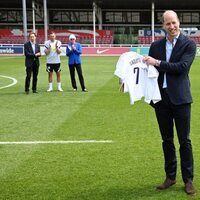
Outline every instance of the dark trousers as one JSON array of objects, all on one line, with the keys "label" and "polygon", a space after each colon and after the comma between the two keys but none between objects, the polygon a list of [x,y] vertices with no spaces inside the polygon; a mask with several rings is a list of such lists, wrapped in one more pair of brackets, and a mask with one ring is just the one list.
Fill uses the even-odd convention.
[{"label": "dark trousers", "polygon": [[81,64],[70,64],[69,66],[71,81],[72,86],[74,89],[78,89],[77,88],[75,77],[75,68],[78,74],[79,79],[82,90],[83,90],[85,89],[84,80],[82,72]]},{"label": "dark trousers", "polygon": [[35,91],[37,90],[37,78],[39,70],[39,68],[35,63],[35,61],[31,67],[26,67],[26,71],[25,86],[25,91],[29,91],[31,77],[32,75],[32,90]]},{"label": "dark trousers", "polygon": [[179,143],[180,147],[179,149],[181,165],[182,178],[185,183],[193,180],[193,158],[192,147],[190,137],[190,126],[191,104],[177,105],[173,105],[170,100],[167,93],[165,88],[161,93],[162,97],[162,101],[157,103],[155,107],[155,111],[161,134],[163,142],[162,141],[163,153],[164,151],[165,167],[166,177],[167,177],[173,180],[176,178],[177,162],[174,141],[174,133],[173,128],[175,122],[176,129]]}]

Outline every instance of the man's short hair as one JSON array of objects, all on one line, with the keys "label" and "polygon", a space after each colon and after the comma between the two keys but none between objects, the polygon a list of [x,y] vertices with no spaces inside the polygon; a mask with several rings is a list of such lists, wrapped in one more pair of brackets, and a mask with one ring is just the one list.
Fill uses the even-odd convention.
[{"label": "man's short hair", "polygon": [[55,32],[54,31],[50,31],[48,35],[54,34],[55,36]]},{"label": "man's short hair", "polygon": [[32,34],[33,35],[36,37],[36,33],[34,32],[30,32],[29,34],[29,38]]},{"label": "man's short hair", "polygon": [[176,12],[172,10],[167,10],[163,13],[162,17],[161,21],[162,19],[162,23],[164,23],[164,17],[167,12],[169,12],[174,13],[174,14],[177,18],[179,22],[179,18]]}]

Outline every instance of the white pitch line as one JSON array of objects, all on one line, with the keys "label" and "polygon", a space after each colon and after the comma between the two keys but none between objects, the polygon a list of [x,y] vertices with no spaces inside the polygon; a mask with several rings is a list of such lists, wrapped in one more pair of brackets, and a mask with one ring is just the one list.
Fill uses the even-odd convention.
[{"label": "white pitch line", "polygon": [[0,77],[10,79],[13,81],[11,84],[4,86],[0,87],[0,89],[2,89],[10,87],[16,84],[17,82],[18,81],[14,78],[7,76],[0,75]]},{"label": "white pitch line", "polygon": [[26,144],[24,145],[39,144],[73,144],[90,143],[113,143],[113,141],[111,140],[73,140],[75,141],[71,140],[59,140],[61,141],[57,140],[59,141],[11,141],[13,142],[9,141],[2,141],[1,140],[0,145],[19,145],[17,144],[21,145]]}]

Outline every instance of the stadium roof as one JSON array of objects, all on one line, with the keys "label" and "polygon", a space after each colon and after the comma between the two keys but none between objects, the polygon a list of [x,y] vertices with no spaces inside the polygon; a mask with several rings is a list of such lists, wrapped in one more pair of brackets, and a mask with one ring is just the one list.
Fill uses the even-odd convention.
[{"label": "stadium roof", "polygon": [[[104,9],[150,9],[152,0],[114,0],[116,1],[110,0],[95,0],[100,7]],[[183,10],[194,9],[196,10],[200,8],[199,0],[175,0],[177,1],[171,0],[154,0],[156,9],[161,9],[165,10],[168,9],[179,9]],[[58,8],[75,9],[73,8],[82,9],[92,9],[92,6],[93,0],[47,0],[47,7],[52,9],[54,8]],[[1,0],[0,3],[0,7],[3,8],[22,8],[22,0]],[[27,7],[31,9],[31,0],[26,0]],[[43,0],[34,0],[42,4],[43,4]]]}]

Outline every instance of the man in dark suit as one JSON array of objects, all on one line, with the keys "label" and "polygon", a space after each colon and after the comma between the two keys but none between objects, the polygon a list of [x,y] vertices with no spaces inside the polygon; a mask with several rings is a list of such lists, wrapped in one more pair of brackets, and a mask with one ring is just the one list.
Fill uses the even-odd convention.
[{"label": "man in dark suit", "polygon": [[190,90],[189,71],[196,54],[196,46],[195,42],[182,34],[179,27],[180,23],[177,15],[173,10],[164,11],[163,18],[163,26],[167,34],[166,37],[160,40],[153,42],[150,48],[149,55],[143,60],[148,64],[154,65],[158,69],[159,73],[158,84],[159,84],[162,100],[157,103],[152,105],[155,109],[155,111],[161,134],[163,151],[164,153],[166,178],[163,183],[157,186],[157,189],[163,190],[168,188],[176,183],[177,162],[174,141],[174,134],[173,127],[175,122],[178,139],[180,146],[180,154],[182,178],[185,185],[184,189],[187,194],[191,195],[195,195],[196,193],[193,183],[193,158],[192,147],[190,137],[190,122],[192,98]]},{"label": "man in dark suit", "polygon": [[32,82],[32,89],[33,93],[37,93],[37,78],[39,70],[39,65],[40,65],[39,61],[39,57],[41,56],[40,50],[40,46],[37,44],[36,43],[36,34],[32,32],[32,33],[29,34],[29,42],[28,42],[24,44],[25,60],[26,71],[25,88],[25,93],[28,94],[29,94],[29,90],[31,75],[33,75]]}]

